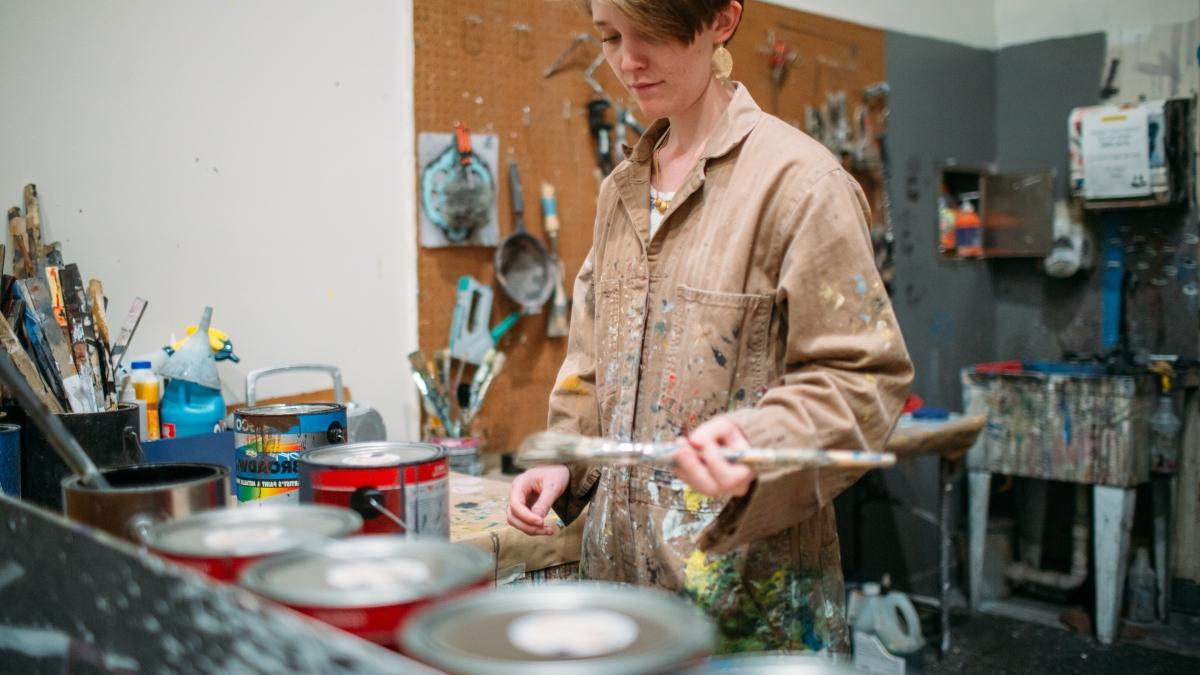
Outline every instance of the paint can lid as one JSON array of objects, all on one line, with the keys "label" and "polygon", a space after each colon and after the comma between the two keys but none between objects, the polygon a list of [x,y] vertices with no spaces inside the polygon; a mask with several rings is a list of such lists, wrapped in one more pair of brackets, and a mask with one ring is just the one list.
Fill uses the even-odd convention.
[{"label": "paint can lid", "polygon": [[288,605],[315,608],[367,608],[391,605],[440,596],[452,591],[468,588],[491,578],[495,570],[491,555],[470,546],[439,540],[406,539],[390,535],[362,535],[291,551],[256,562],[242,573],[238,583],[255,593]]},{"label": "paint can lid", "polygon": [[317,541],[343,537],[360,531],[363,521],[358,513],[341,507],[318,505],[274,505],[242,509],[228,508],[205,511],[153,526],[148,533],[147,546],[154,550],[174,555],[207,558],[252,557],[273,554]]},{"label": "paint can lid", "polygon": [[578,582],[539,586],[522,586],[466,596],[445,602],[415,617],[403,628],[400,638],[406,653],[449,672],[503,674],[638,673],[677,672],[709,654],[714,644],[715,632],[711,621],[686,600],[657,589],[598,582]]},{"label": "paint can lid", "polygon": [[422,443],[392,442],[366,442],[338,445],[332,445],[314,449],[304,453],[300,458],[301,463],[324,467],[347,468],[378,468],[404,466],[439,459],[445,456],[445,450],[437,445]]}]

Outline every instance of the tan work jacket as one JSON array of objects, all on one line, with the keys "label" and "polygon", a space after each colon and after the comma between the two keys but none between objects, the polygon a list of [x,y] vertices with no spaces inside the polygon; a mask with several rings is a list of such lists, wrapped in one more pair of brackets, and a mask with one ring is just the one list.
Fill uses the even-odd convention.
[{"label": "tan work jacket", "polygon": [[[741,85],[652,239],[648,237],[650,152],[669,123],[656,121],[601,187],[592,249],[576,280],[569,349],[550,398],[549,429],[626,440],[669,440],[715,416],[728,412],[754,446],[881,449],[898,415],[911,380],[911,366],[891,305],[874,266],[867,203],[858,184],[822,145],[759,108]],[[665,469],[577,467],[557,511],[569,521],[590,501],[580,570],[585,577],[661,586],[692,598],[718,621],[722,651],[781,649],[844,652],[847,648],[842,577],[832,498],[861,475],[861,470],[778,470],[760,474],[748,495],[730,501],[701,498]]]}]

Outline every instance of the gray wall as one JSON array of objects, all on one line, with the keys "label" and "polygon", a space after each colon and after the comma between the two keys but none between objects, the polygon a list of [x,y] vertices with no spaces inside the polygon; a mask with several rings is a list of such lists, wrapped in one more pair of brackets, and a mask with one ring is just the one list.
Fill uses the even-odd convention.
[{"label": "gray wall", "polygon": [[939,188],[936,179],[937,164],[952,159],[963,165],[983,165],[995,158],[996,91],[994,77],[996,58],[993,52],[925,38],[889,32],[886,47],[887,75],[891,88],[888,146],[892,175],[888,188],[896,243],[895,251],[897,272],[893,301],[916,372],[913,390],[930,405],[959,409],[958,370],[965,365],[994,358],[993,284],[986,265],[975,262],[941,260],[937,251],[936,204]]},{"label": "gray wall", "polygon": [[[887,75],[891,88],[888,147],[892,173],[888,188],[895,237],[896,275],[893,302],[916,372],[913,390],[929,405],[960,409],[958,371],[966,365],[994,358],[993,284],[986,263],[942,260],[937,252],[936,203],[939,190],[935,174],[939,163],[952,159],[963,165],[985,165],[995,158],[995,53],[946,42],[889,32],[886,45]],[[853,578],[876,579],[888,572],[899,587],[926,594],[936,592],[937,530],[906,507],[894,507],[881,500],[881,487],[894,498],[930,514],[937,512],[937,459],[925,458],[886,472],[872,472],[839,502],[838,510],[846,572]]]},{"label": "gray wall", "polygon": [[[1056,172],[1056,197],[1066,200],[1069,186],[1067,118],[1074,107],[1098,104],[1107,41],[1103,33],[1011,46],[996,53],[996,162],[999,169],[1053,168]],[[989,260],[994,293],[995,347],[998,358],[1058,359],[1063,351],[1093,353],[1101,350],[1101,266],[1066,279],[1054,279],[1044,274],[1037,259]]]}]

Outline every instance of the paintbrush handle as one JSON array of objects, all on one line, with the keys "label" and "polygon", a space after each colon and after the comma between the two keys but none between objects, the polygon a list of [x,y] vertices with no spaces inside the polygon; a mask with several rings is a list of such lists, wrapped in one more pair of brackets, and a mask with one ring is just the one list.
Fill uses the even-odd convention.
[{"label": "paintbrush handle", "polygon": [[785,449],[765,449],[753,448],[737,451],[728,451],[724,454],[729,461],[752,466],[758,469],[795,466],[806,466],[870,469],[892,467],[896,462],[896,455],[889,453],[877,453],[853,450]]}]

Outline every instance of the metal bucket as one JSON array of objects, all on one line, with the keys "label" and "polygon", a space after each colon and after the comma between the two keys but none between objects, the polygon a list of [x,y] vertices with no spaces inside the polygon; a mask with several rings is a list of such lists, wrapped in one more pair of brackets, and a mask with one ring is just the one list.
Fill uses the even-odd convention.
[{"label": "metal bucket", "polygon": [[420,443],[378,442],[331,446],[307,452],[300,459],[300,501],[304,503],[327,504],[352,508],[364,518],[364,533],[404,533],[448,539],[450,530],[449,479],[449,462],[445,449],[437,445]]},{"label": "metal bucket", "polygon": [[672,673],[700,664],[715,644],[715,631],[711,622],[686,600],[657,589],[598,582],[583,582],[538,586],[523,586],[451,600],[413,617],[399,637],[404,652],[440,670],[463,674],[477,674]]},{"label": "metal bucket", "polygon": [[230,508],[210,510],[150,527],[144,543],[150,550],[163,557],[198,570],[219,581],[233,582],[244,568],[265,557],[308,545],[351,535],[360,531],[363,518],[349,509],[321,506],[278,505],[252,509],[236,509]]},{"label": "metal bucket", "polygon": [[226,505],[229,488],[229,472],[225,467],[207,464],[170,463],[138,465],[102,470],[112,489],[98,490],[81,484],[77,476],[71,476],[62,482],[62,496],[66,518],[92,526],[135,543],[142,543],[147,531],[155,524]]},{"label": "metal bucket", "polygon": [[333,444],[346,443],[346,409],[344,405],[328,403],[304,403],[258,406],[239,410],[234,413],[235,430],[235,481],[239,503],[258,505],[277,502],[294,503],[299,494],[298,460],[305,451]]},{"label": "metal bucket", "polygon": [[[59,413],[57,417],[97,466],[102,468],[132,465],[144,461],[139,442],[140,423],[137,405],[120,403],[116,410],[86,413]],[[24,500],[59,512],[63,511],[62,480],[72,473],[45,437],[29,420],[22,409],[8,406],[6,419],[22,426],[21,461],[21,493]]]},{"label": "metal bucket", "polygon": [[14,424],[0,424],[0,493],[18,499],[21,495],[20,427]]},{"label": "metal bucket", "polygon": [[398,633],[412,613],[457,595],[488,587],[492,584],[493,566],[491,556],[470,546],[446,542],[411,540],[388,535],[364,535],[267,558],[248,567],[240,577],[239,584],[258,594],[360,637],[390,647],[394,647]]}]

